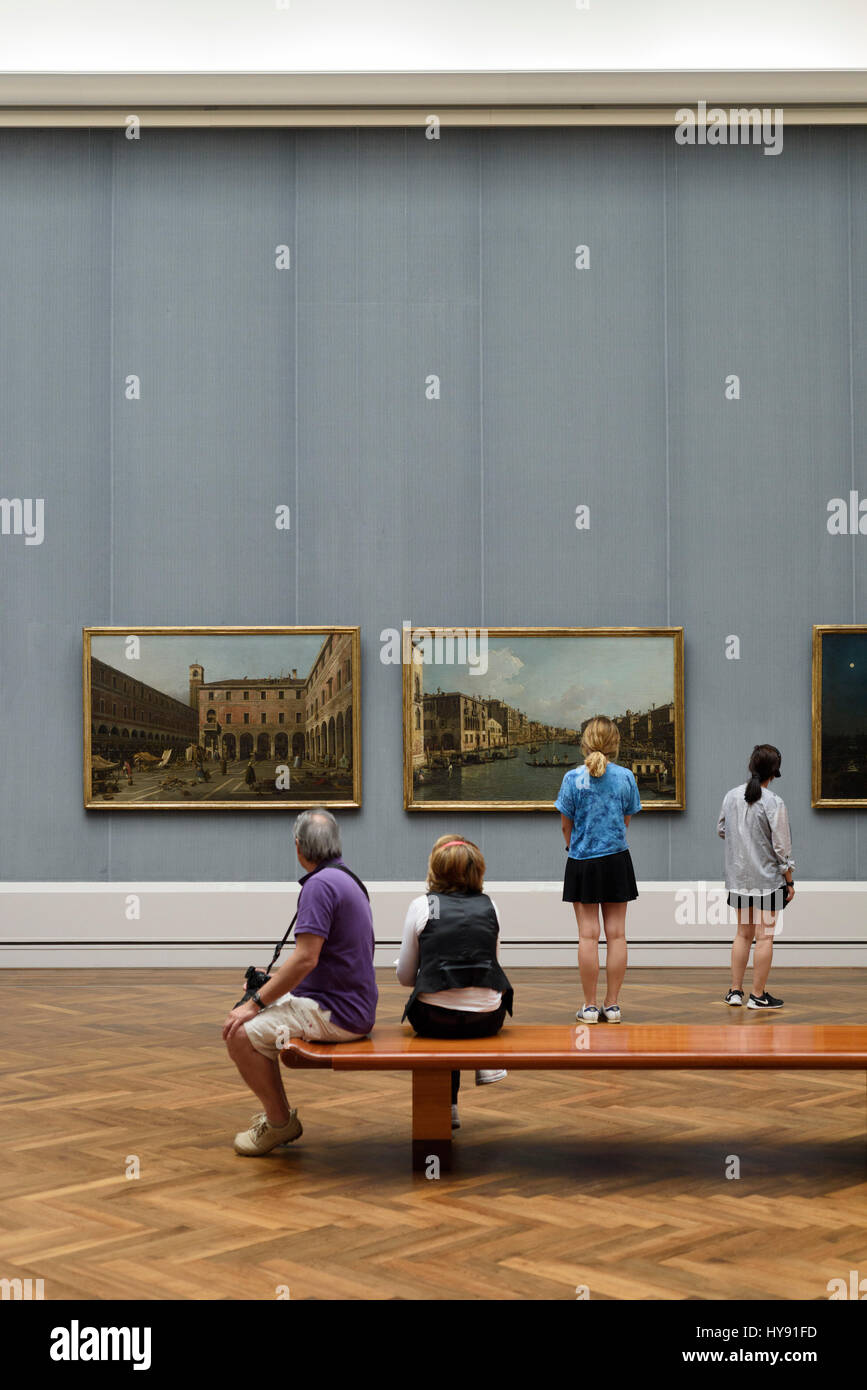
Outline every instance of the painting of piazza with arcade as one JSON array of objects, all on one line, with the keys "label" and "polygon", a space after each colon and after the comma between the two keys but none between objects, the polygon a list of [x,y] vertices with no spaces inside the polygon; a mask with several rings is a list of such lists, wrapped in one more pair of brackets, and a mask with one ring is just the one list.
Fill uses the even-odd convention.
[{"label": "painting of piazza with arcade", "polygon": [[360,805],[359,628],[88,628],[83,633],[84,731],[84,800],[91,809],[229,808],[299,808],[314,803],[346,807]]},{"label": "painting of piazza with arcade", "polygon": [[407,809],[536,809],[550,812],[566,770],[582,764],[581,736],[586,723],[597,714],[607,714],[618,726],[621,738],[618,762],[634,771],[644,809],[684,809],[683,629],[505,629],[413,628],[407,639],[408,654],[404,659],[404,803]]}]

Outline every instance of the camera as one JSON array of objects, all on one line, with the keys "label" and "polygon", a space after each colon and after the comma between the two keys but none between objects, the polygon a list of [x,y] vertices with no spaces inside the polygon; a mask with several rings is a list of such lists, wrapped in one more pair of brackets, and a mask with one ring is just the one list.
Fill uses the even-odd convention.
[{"label": "camera", "polygon": [[237,1008],[245,1003],[252,997],[253,993],[262,987],[271,978],[270,974],[260,970],[254,966],[250,966],[245,972],[246,990],[242,998],[233,1007]]}]

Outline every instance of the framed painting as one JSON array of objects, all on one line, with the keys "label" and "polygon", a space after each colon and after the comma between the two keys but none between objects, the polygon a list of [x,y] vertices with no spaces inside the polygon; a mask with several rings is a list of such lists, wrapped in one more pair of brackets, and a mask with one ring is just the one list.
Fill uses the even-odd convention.
[{"label": "framed painting", "polygon": [[517,628],[513,629],[405,628],[403,644],[404,806],[411,810],[551,810],[566,770],[583,762],[580,737],[588,720],[602,713],[616,721],[622,737],[617,761],[635,772],[644,809],[682,810],[685,806],[683,653],[683,628]]},{"label": "framed painting", "polygon": [[867,626],[849,625],[814,625],[813,630],[812,682],[812,806],[818,808],[848,808],[867,807]]},{"label": "framed painting", "polygon": [[302,809],[313,804],[349,808],[361,805],[360,728],[360,644],[358,627],[108,627],[83,629],[84,802],[87,809]]}]

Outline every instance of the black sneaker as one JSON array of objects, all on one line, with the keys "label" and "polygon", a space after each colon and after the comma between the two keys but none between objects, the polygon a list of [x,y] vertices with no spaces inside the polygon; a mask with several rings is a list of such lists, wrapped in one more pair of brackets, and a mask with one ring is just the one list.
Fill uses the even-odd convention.
[{"label": "black sneaker", "polygon": [[732,1006],[742,1006],[744,993],[743,990],[730,988],[725,998],[725,1002]]},{"label": "black sneaker", "polygon": [[751,993],[748,1004],[748,1008],[757,1009],[778,1009],[782,1007],[784,1003],[783,999],[776,998],[765,991],[762,996],[758,997]]}]

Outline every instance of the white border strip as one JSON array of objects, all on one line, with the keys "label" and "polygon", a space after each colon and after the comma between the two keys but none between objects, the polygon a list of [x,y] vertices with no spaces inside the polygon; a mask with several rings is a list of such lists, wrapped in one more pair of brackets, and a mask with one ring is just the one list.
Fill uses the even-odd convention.
[{"label": "white border strip", "polygon": [[[298,895],[298,882],[72,882],[0,882],[0,968],[91,966],[105,967],[240,966],[263,963],[289,923]],[[639,898],[629,912],[630,960],[633,966],[722,966],[728,958],[733,931],[722,883],[652,881],[639,883]],[[798,881],[795,904],[785,912],[777,939],[778,958],[791,966],[867,966],[867,881]],[[576,933],[573,911],[563,903],[561,881],[491,881],[485,886],[500,908],[504,964],[575,967]],[[396,957],[408,902],[424,891],[421,881],[369,881],[377,938],[376,965],[390,967]],[[833,894],[833,909],[822,912],[819,899]]]},{"label": "white border strip", "polygon": [[[244,882],[238,881],[117,881],[0,881],[0,894],[179,893],[209,894],[214,893],[294,893],[298,891],[299,884],[293,880]],[[521,893],[560,894],[563,880],[543,881],[498,881],[488,880],[484,890],[492,896],[505,893]],[[639,893],[674,893],[685,890],[715,892],[724,891],[723,881],[685,880],[681,881],[638,881]],[[867,893],[867,881],[814,881],[796,880],[797,893]],[[365,880],[369,892],[408,894],[415,896],[425,891],[423,881]]]},{"label": "white border strip", "polygon": [[[523,107],[683,106],[692,104],[702,95],[715,104],[861,106],[866,98],[864,68],[567,70],[541,69],[334,71],[251,71],[0,72],[0,101],[25,122],[27,107],[82,107],[117,106],[126,114],[143,106],[185,108],[329,108],[370,108],[387,116],[388,107],[410,107],[421,117],[443,105],[482,109],[482,118],[492,124]],[[213,113],[202,109],[195,114],[204,124]]]}]

